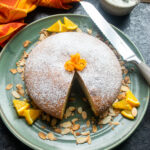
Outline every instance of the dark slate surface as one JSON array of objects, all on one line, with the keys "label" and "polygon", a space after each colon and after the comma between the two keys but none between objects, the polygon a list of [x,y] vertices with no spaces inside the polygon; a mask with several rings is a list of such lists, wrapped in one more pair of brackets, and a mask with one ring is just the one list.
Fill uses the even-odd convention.
[{"label": "dark slate surface", "polygon": [[[132,12],[129,16],[119,17],[112,16],[106,13],[102,10],[98,0],[93,0],[91,1],[108,21],[116,26],[120,29],[124,31],[136,45],[138,47],[145,59],[147,64],[150,66],[150,4],[139,4]],[[116,148],[114,149],[119,150],[150,150],[150,104],[142,122],[133,134],[124,142]],[[12,135],[4,124],[0,118],[0,150],[26,150],[30,149],[22,143],[16,138]],[[74,8],[68,11],[64,10],[60,10],[45,8],[38,8],[33,12],[31,12],[25,20],[28,23],[43,17],[58,13],[69,13],[82,14],[86,14],[83,9],[82,7],[77,4],[76,4]]]}]

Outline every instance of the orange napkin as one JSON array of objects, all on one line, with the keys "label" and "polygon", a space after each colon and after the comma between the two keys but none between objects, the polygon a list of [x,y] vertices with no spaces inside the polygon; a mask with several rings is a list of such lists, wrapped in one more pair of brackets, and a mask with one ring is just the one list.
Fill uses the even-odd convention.
[{"label": "orange napkin", "polygon": [[37,6],[51,7],[55,8],[66,9],[68,9],[72,7],[68,3],[77,2],[81,0],[0,0],[0,46],[4,46],[7,41],[18,31],[26,25],[24,22],[23,18],[27,16],[27,14],[37,8]]}]

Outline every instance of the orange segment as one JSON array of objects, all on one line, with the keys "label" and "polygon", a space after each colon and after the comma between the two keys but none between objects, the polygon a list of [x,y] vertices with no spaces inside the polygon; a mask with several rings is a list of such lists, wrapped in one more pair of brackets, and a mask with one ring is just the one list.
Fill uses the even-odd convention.
[{"label": "orange segment", "polygon": [[131,110],[132,108],[130,104],[124,99],[125,100],[123,100],[113,103],[113,107],[117,109],[122,109]]},{"label": "orange segment", "polygon": [[74,63],[73,62],[69,60],[69,61],[66,62],[64,66],[66,70],[70,72],[74,70]]},{"label": "orange segment", "polygon": [[80,54],[78,53],[74,54],[76,55],[71,55],[71,61],[76,64],[79,62],[80,58]]},{"label": "orange segment", "polygon": [[46,30],[50,31],[48,32],[62,32],[62,22],[59,20],[56,22]]},{"label": "orange segment", "polygon": [[76,24],[66,17],[64,17],[64,23],[67,29],[70,30],[74,30],[78,28],[78,26]]},{"label": "orange segment", "polygon": [[29,109],[24,111],[24,116],[26,120],[29,125],[32,125],[34,121],[38,118],[40,117],[38,116],[40,116],[42,111],[38,109]]},{"label": "orange segment", "polygon": [[134,119],[134,115],[133,117],[131,110],[123,110],[122,112],[121,110],[121,114],[125,117],[129,119]]},{"label": "orange segment", "polygon": [[62,24],[62,31],[60,32],[67,32],[68,30],[64,24]]},{"label": "orange segment", "polygon": [[25,110],[29,108],[30,106],[30,104],[24,101],[22,101],[14,99],[13,102],[13,104],[17,112],[18,116],[23,116]]},{"label": "orange segment", "polygon": [[138,100],[133,94],[130,90],[126,92],[126,99],[128,103],[135,107],[136,107],[140,106],[140,102]]},{"label": "orange segment", "polygon": [[81,71],[86,67],[86,63],[87,64],[85,59],[80,59],[78,63],[79,64],[75,64],[75,68],[79,71]]}]

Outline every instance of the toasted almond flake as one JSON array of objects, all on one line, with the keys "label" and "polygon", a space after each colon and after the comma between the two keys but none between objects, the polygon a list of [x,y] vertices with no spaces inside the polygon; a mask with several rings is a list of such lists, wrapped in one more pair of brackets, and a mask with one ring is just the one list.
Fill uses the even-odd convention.
[{"label": "toasted almond flake", "polygon": [[85,131],[86,129],[86,127],[84,127],[83,126],[82,131]]},{"label": "toasted almond flake", "polygon": [[133,107],[131,112],[134,117],[136,117],[138,113],[137,109],[134,107]]},{"label": "toasted almond flake", "polygon": [[72,112],[73,110],[74,112],[76,108],[74,106],[70,106],[68,109]]},{"label": "toasted almond flake", "polygon": [[108,116],[103,119],[99,121],[99,124],[107,124],[111,121],[112,117],[110,116]]},{"label": "toasted almond flake", "polygon": [[66,128],[62,130],[61,133],[62,134],[64,135],[70,133],[72,131],[68,128]]},{"label": "toasted almond flake", "polygon": [[51,125],[52,127],[56,125],[57,121],[56,117],[55,119],[54,117],[51,121]]},{"label": "toasted almond flake", "polygon": [[72,126],[72,123],[69,121],[65,122],[64,122],[60,124],[60,127],[68,128]]},{"label": "toasted almond flake", "polygon": [[66,119],[71,116],[72,113],[69,109],[69,107],[66,111],[65,115],[64,116],[65,120]]},{"label": "toasted almond flake", "polygon": [[82,107],[78,107],[77,111],[80,115],[82,112]]},{"label": "toasted almond flake", "polygon": [[110,125],[119,125],[121,123],[117,122],[110,122]]},{"label": "toasted almond flake", "polygon": [[113,116],[112,117],[116,116],[116,114],[113,108],[111,106],[109,109],[109,116]]},{"label": "toasted almond flake", "polygon": [[53,130],[57,133],[61,133],[62,132],[60,128],[56,128]]},{"label": "toasted almond flake", "polygon": [[78,29],[77,27],[76,32],[80,32],[81,34],[82,31],[79,27]]},{"label": "toasted almond flake", "polygon": [[87,114],[84,110],[82,113],[82,117],[84,120],[87,119]]},{"label": "toasted almond flake", "polygon": [[20,73],[24,72],[24,68],[18,67],[17,68],[17,72]]},{"label": "toasted almond flake", "polygon": [[97,132],[97,128],[96,125],[93,125],[92,128],[92,132],[95,133]]},{"label": "toasted almond flake", "polygon": [[87,138],[88,138],[88,142],[87,140],[88,144],[91,144],[91,136],[89,134]]},{"label": "toasted almond flake", "polygon": [[10,69],[10,71],[12,74],[16,74],[17,72],[17,70],[15,69]]},{"label": "toasted almond flake", "polygon": [[24,87],[20,84],[17,84],[16,87],[18,90],[22,89]]},{"label": "toasted almond flake", "polygon": [[24,96],[24,92],[25,94],[24,89],[20,89],[16,91],[22,96]]},{"label": "toasted almond flake", "polygon": [[129,87],[123,85],[123,87],[122,85],[120,90],[123,92],[127,92],[129,89]]},{"label": "toasted almond flake", "polygon": [[24,59],[20,60],[20,66],[24,66],[26,61],[27,60]]},{"label": "toasted almond flake", "polygon": [[22,72],[21,77],[24,82],[24,73],[23,74]]},{"label": "toasted almond flake", "polygon": [[77,145],[78,144],[82,144],[87,142],[88,141],[88,137],[77,137],[76,140]]},{"label": "toasted almond flake", "polygon": [[91,29],[87,29],[87,32],[90,36],[92,34],[92,30]]},{"label": "toasted almond flake", "polygon": [[90,131],[85,131],[87,132],[81,132],[81,135],[86,136],[90,134]]},{"label": "toasted almond flake", "polygon": [[46,138],[46,134],[42,133],[44,132],[39,132],[38,135],[41,139],[45,140]]},{"label": "toasted almond flake", "polygon": [[124,78],[124,82],[127,84],[128,84],[132,83],[130,82],[130,78],[131,77],[127,76]]},{"label": "toasted almond flake", "polygon": [[86,124],[89,129],[90,126],[90,120],[87,120]]},{"label": "toasted almond flake", "polygon": [[9,84],[6,86],[6,90],[10,90],[13,86],[13,84]]},{"label": "toasted almond flake", "polygon": [[32,41],[26,40],[23,44],[24,48],[28,47],[28,46],[31,42]]},{"label": "toasted almond flake", "polygon": [[18,92],[14,91],[12,91],[12,95],[16,98],[20,98],[20,96]]},{"label": "toasted almond flake", "polygon": [[24,51],[23,56],[24,58],[28,58],[28,54],[29,55],[26,51]]},{"label": "toasted almond flake", "polygon": [[77,135],[75,136],[80,136],[82,134],[79,132],[74,133]]},{"label": "toasted almond flake", "polygon": [[73,97],[70,97],[69,99],[70,101],[74,101],[77,100]]},{"label": "toasted almond flake", "polygon": [[53,141],[57,140],[53,133],[51,132],[49,132],[46,137],[48,137],[46,138],[50,140]]},{"label": "toasted almond flake", "polygon": [[78,118],[74,118],[73,120],[72,118],[72,123],[75,124],[75,122],[79,120]]},{"label": "toasted almond flake", "polygon": [[126,94],[127,93],[123,92],[121,93],[116,97],[120,100],[125,99],[126,98]]},{"label": "toasted almond flake", "polygon": [[121,66],[122,66],[126,63],[124,61],[119,61]]},{"label": "toasted almond flake", "polygon": [[74,124],[72,128],[73,131],[75,131],[79,129],[80,128],[80,124]]}]

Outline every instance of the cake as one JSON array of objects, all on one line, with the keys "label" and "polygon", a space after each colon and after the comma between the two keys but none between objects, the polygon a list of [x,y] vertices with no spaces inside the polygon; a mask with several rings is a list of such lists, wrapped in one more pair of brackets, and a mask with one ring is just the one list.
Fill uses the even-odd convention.
[{"label": "cake", "polygon": [[[90,104],[91,108],[96,116],[100,115],[103,112],[110,107],[116,98],[119,93],[122,79],[122,75],[121,68],[119,62],[117,58],[113,52],[105,43],[94,37],[85,33],[71,32],[65,32],[53,35],[44,40],[32,49],[31,53],[30,53],[25,65],[25,82],[27,89],[29,95],[36,105],[45,112],[50,115],[57,118],[62,119],[65,109],[66,105],[71,89],[73,83],[76,78],[79,82]],[[87,63],[86,68],[82,71],[75,71],[69,72],[64,69],[64,65],[66,61],[70,59],[70,55],[74,54],[79,52],[82,58],[86,59]]]}]

